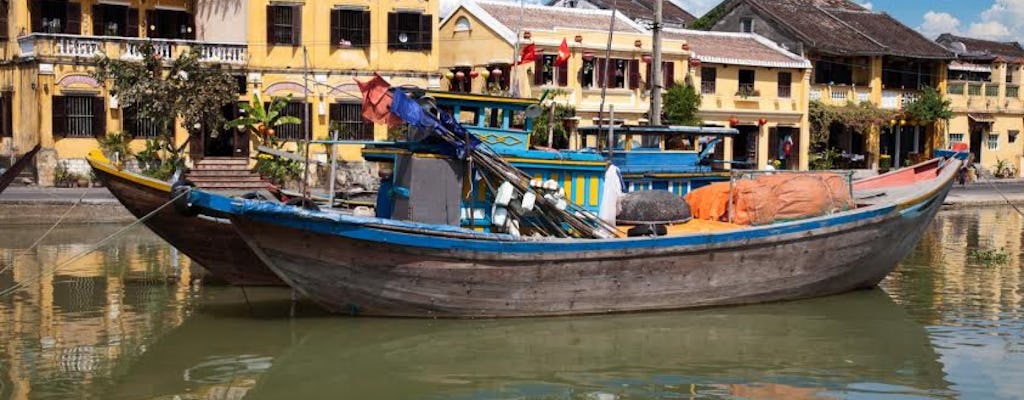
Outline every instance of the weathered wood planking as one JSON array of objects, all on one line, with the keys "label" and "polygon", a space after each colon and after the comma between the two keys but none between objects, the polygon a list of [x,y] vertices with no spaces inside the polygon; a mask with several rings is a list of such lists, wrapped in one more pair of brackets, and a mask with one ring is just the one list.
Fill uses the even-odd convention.
[{"label": "weathered wood planking", "polygon": [[754,303],[815,297],[875,286],[910,252],[940,207],[960,163],[952,160],[935,180],[920,184],[899,202],[864,208],[821,218],[731,232],[677,237],[615,239],[603,241],[555,240],[537,242],[482,234],[477,238],[465,232],[460,239],[444,232],[424,233],[400,222],[361,220],[279,209],[277,213],[245,209],[246,201],[238,201],[231,218],[244,239],[283,280],[333,312],[369,315],[425,317],[502,317],[583,314],[672,309]]}]

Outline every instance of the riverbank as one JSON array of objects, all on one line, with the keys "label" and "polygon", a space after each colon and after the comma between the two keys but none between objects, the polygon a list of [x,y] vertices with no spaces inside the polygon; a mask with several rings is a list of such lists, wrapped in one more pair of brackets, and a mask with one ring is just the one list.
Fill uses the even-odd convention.
[{"label": "riverbank", "polygon": [[[29,187],[9,187],[0,197],[0,225],[18,225],[53,224],[66,213],[63,224],[77,224],[130,223],[136,219],[104,188],[51,188]],[[69,208],[81,198],[82,202],[69,212]]]},{"label": "riverbank", "polygon": [[1024,180],[991,180],[993,181],[975,182],[965,185],[957,185],[952,188],[944,203],[944,208],[958,208],[992,206],[1003,206],[1009,204],[1024,206]]}]

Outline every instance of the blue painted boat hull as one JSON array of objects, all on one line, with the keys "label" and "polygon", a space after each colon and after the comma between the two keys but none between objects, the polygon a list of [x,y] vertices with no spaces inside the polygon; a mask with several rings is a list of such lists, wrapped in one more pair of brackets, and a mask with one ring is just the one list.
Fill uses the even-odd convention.
[{"label": "blue painted boat hull", "polygon": [[651,238],[629,238],[602,240],[527,239],[398,221],[336,215],[243,200],[233,200],[196,191],[191,198],[196,206],[229,215],[242,237],[283,280],[332,312],[353,314],[418,317],[506,317],[642,311],[743,304],[806,298],[872,287],[885,277],[914,247],[946,197],[959,162],[950,162],[938,178],[901,200],[819,218],[727,232]]}]

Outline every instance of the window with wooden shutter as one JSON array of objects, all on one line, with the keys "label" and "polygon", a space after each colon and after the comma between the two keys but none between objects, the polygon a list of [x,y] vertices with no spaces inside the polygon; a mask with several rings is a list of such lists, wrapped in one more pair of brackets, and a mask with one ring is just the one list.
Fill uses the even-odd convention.
[{"label": "window with wooden shutter", "polygon": [[128,13],[126,19],[126,26],[124,36],[129,37],[140,37],[139,16],[139,9],[135,8],[129,8]]},{"label": "window with wooden shutter", "polygon": [[193,15],[185,11],[154,9],[146,11],[147,28],[147,36],[153,38],[176,39],[195,39],[194,19]]},{"label": "window with wooden shutter", "polygon": [[568,73],[569,67],[567,61],[564,65],[557,68],[558,74],[558,81],[557,85],[563,87],[568,86]]},{"label": "window with wooden shutter", "polygon": [[597,79],[595,83],[597,88],[601,88],[605,87],[605,83],[607,76],[606,70],[611,65],[608,59],[596,59],[596,72],[597,70],[596,79]]},{"label": "window with wooden shutter", "polygon": [[367,120],[362,117],[362,107],[360,103],[332,103],[329,108],[330,119],[329,126],[332,134],[336,132],[338,140],[373,140],[373,123]]},{"label": "window with wooden shutter", "polygon": [[542,57],[535,58],[534,62],[533,79],[533,85],[539,86],[544,84],[544,68],[545,70],[544,56],[540,56]]},{"label": "window with wooden shutter", "polygon": [[701,69],[701,94],[712,95],[716,94],[717,69],[713,67],[705,67]]},{"label": "window with wooden shutter", "polygon": [[81,4],[69,2],[67,5],[67,9],[66,13],[67,21],[66,28],[63,33],[75,35],[81,35],[81,19],[82,15]]},{"label": "window with wooden shutter", "polygon": [[[106,4],[97,4],[92,7],[93,12],[92,19],[92,34],[96,36],[128,36],[130,37],[138,35],[138,20],[137,9],[132,9],[126,6]],[[135,12],[134,25],[135,32],[132,32],[129,22],[132,12]]]},{"label": "window with wooden shutter", "polygon": [[[300,6],[284,5],[267,5],[267,40],[269,45],[298,45],[301,28],[301,18]],[[296,27],[296,23],[300,24]]]},{"label": "window with wooden shutter", "polygon": [[30,0],[28,2],[32,28],[33,32],[54,33],[60,33],[81,34],[81,7],[80,3],[71,3],[66,0]]},{"label": "window with wooden shutter", "polygon": [[596,64],[595,59],[591,58],[590,60],[584,59],[583,61],[583,65],[579,72],[579,78],[580,84],[582,88],[590,88],[596,85],[594,81]]},{"label": "window with wooden shutter", "polygon": [[628,76],[629,74],[628,83],[630,89],[638,89],[640,86],[641,75],[640,77],[639,60],[629,60],[628,65]]},{"label": "window with wooden shutter", "polygon": [[105,133],[105,113],[102,99],[89,95],[70,95],[66,96],[53,96],[53,134],[70,137],[93,137]]},{"label": "window with wooden shutter", "polygon": [[51,127],[52,135],[56,137],[59,136],[68,136],[67,128],[66,109],[65,96],[58,96],[54,95],[51,99]]},{"label": "window with wooden shutter", "polygon": [[397,12],[388,14],[388,50],[412,50],[419,51],[432,49],[432,38],[433,16],[429,14],[425,14],[416,12]]},{"label": "window with wooden shutter", "polygon": [[[491,73],[486,80],[487,88],[493,90],[509,90],[510,86],[510,74],[511,68],[509,64],[503,64],[491,64],[486,66],[485,69]],[[494,73],[495,69],[496,70],[501,73],[498,74]]]},{"label": "window with wooden shutter", "polygon": [[780,72],[778,75],[778,98],[790,98],[791,94],[792,74],[789,72]]},{"label": "window with wooden shutter", "polygon": [[101,137],[105,136],[107,132],[106,129],[106,109],[104,99],[103,97],[90,97],[92,112],[90,113],[92,118],[92,136]]},{"label": "window with wooden shutter", "polygon": [[4,40],[8,39],[8,24],[9,4],[9,0],[0,0],[0,40]]},{"label": "window with wooden shutter", "polygon": [[12,122],[13,114],[12,110],[13,96],[13,91],[4,91],[0,93],[0,137],[13,137],[13,126]]},{"label": "window with wooden shutter", "polygon": [[674,87],[676,83],[674,77],[674,62],[663,62],[662,67],[663,78],[662,85],[665,88],[669,88]]},{"label": "window with wooden shutter", "polygon": [[331,46],[343,48],[367,48],[370,44],[370,12],[366,10],[350,9],[335,9],[331,11]]},{"label": "window with wooden shutter", "polygon": [[293,46],[297,46],[301,45],[302,17],[302,5],[292,5],[291,8],[292,9],[291,14],[292,19],[291,34],[291,43]]}]

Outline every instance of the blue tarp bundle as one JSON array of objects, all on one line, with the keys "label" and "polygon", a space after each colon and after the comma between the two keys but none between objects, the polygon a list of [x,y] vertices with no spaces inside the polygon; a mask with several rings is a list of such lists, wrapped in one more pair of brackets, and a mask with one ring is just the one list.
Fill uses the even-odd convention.
[{"label": "blue tarp bundle", "polygon": [[[424,111],[420,104],[407,95],[401,88],[391,88],[393,100],[389,111],[420,131],[427,132],[436,137],[443,139],[449,145],[441,151],[446,155],[462,159],[466,158],[466,139],[470,148],[475,149],[482,143],[475,135],[470,134],[462,125],[443,110],[439,110],[439,118]],[[449,140],[452,136],[456,140]]]}]

